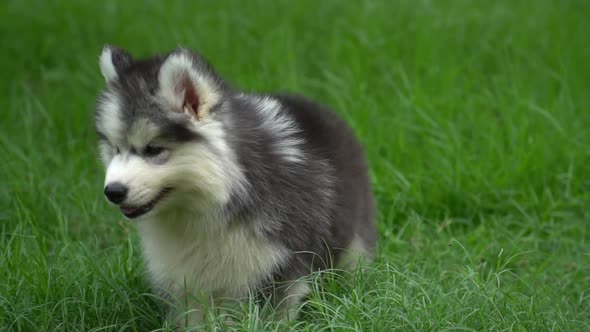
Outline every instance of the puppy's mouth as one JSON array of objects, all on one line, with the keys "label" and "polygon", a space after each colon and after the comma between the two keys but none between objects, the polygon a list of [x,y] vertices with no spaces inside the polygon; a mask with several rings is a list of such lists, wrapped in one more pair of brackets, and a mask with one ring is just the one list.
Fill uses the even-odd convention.
[{"label": "puppy's mouth", "polygon": [[145,214],[153,209],[158,202],[168,194],[171,190],[171,188],[166,188],[161,190],[159,194],[152,200],[145,204],[140,206],[122,205],[120,207],[121,212],[128,218],[133,219]]}]

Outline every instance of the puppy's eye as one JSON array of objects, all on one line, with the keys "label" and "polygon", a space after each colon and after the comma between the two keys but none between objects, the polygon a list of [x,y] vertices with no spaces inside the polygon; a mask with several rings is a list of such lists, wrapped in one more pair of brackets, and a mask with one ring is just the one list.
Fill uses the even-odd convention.
[{"label": "puppy's eye", "polygon": [[117,155],[118,153],[119,155],[120,151],[119,147],[116,146],[115,149]]},{"label": "puppy's eye", "polygon": [[156,156],[160,154],[164,151],[164,148],[160,146],[152,145],[147,145],[144,150],[144,155],[150,157]]}]

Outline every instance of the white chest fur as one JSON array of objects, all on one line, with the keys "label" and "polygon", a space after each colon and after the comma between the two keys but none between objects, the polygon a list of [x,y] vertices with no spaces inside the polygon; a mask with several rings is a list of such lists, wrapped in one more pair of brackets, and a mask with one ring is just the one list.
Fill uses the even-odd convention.
[{"label": "white chest fur", "polygon": [[148,220],[141,222],[138,226],[142,240],[144,255],[150,272],[156,282],[170,291],[186,288],[189,291],[213,292],[234,297],[247,295],[248,290],[255,286],[271,273],[273,269],[284,261],[289,253],[285,248],[256,235],[244,226],[240,225],[205,231],[196,222],[181,222],[177,220],[165,222],[158,220]]}]

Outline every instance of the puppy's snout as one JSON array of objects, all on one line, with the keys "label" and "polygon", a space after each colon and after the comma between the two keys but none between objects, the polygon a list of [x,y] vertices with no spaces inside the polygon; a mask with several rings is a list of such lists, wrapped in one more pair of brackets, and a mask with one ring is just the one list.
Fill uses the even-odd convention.
[{"label": "puppy's snout", "polygon": [[128,191],[128,189],[126,186],[119,182],[115,182],[107,185],[104,190],[104,193],[108,200],[113,203],[118,204],[122,202],[126,199]]}]

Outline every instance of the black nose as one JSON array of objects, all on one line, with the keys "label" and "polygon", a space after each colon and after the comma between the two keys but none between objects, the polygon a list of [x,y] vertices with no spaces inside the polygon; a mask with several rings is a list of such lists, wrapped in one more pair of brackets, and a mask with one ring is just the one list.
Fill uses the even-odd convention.
[{"label": "black nose", "polygon": [[118,182],[108,184],[105,188],[104,193],[106,195],[107,199],[113,203],[118,204],[124,201],[127,195],[128,189],[126,186]]}]

